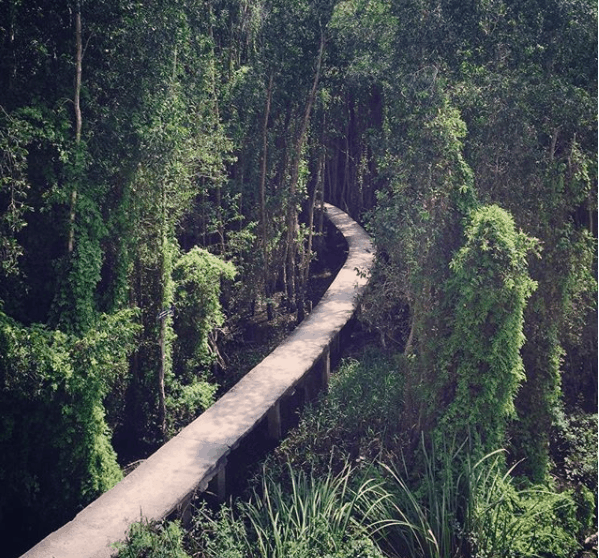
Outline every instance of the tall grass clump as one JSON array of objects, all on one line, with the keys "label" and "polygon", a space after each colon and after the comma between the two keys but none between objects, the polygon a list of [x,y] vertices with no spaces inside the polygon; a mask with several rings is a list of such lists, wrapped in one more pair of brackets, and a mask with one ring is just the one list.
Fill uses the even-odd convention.
[{"label": "tall grass clump", "polygon": [[559,493],[547,487],[537,486],[521,489],[515,487],[514,467],[506,469],[504,450],[492,451],[477,461],[470,460],[469,443],[446,445],[441,452],[433,446],[427,450],[423,440],[422,447],[423,468],[419,472],[422,476],[419,482],[409,481],[414,478],[403,464],[381,464],[381,473],[386,482],[382,489],[393,496],[380,501],[378,521],[372,526],[371,535],[377,535],[392,555],[429,558],[452,558],[474,556],[478,558],[547,557],[565,558],[576,554],[581,549],[576,539],[582,529],[577,517],[576,505],[570,493]]},{"label": "tall grass clump", "polygon": [[289,466],[287,482],[281,482],[265,472],[261,486],[249,501],[238,502],[236,509],[223,508],[215,518],[204,512],[201,518],[202,529],[198,529],[206,556],[217,558],[321,558],[382,558],[383,554],[378,549],[368,533],[372,519],[370,515],[388,495],[380,490],[380,484],[373,479],[364,481],[353,489],[351,479],[351,469],[347,467],[339,474],[330,473],[319,479],[302,471],[296,472]]}]

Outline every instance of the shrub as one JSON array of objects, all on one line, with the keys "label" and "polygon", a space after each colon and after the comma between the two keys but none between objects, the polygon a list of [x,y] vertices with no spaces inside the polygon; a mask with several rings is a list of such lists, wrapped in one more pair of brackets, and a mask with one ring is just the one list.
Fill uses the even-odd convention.
[{"label": "shrub", "polygon": [[214,403],[218,385],[207,381],[201,378],[197,378],[187,385],[183,385],[177,382],[172,384],[170,393],[166,399],[169,425],[174,430],[184,426],[202,413]]},{"label": "shrub", "polygon": [[118,551],[117,558],[190,558],[183,548],[183,539],[184,533],[178,521],[153,524],[142,520],[131,525],[126,543],[116,545]]},{"label": "shrub", "polygon": [[194,247],[188,252],[181,256],[174,266],[172,275],[175,285],[175,304],[176,308],[174,327],[177,337],[174,354],[176,372],[190,377],[198,370],[206,369],[216,358],[214,351],[209,342],[209,334],[224,323],[224,317],[220,303],[221,279],[233,279],[236,273],[234,266],[198,247]]},{"label": "shrub", "polygon": [[402,411],[403,375],[406,360],[400,355],[393,357],[371,350],[363,355],[361,362],[353,359],[344,360],[335,374],[331,378],[328,393],[315,404],[305,410],[298,426],[282,444],[277,451],[280,460],[291,463],[295,467],[302,467],[308,470],[316,468],[326,474],[332,457],[337,470],[348,460],[369,462],[378,456],[397,434]]},{"label": "shrub", "polygon": [[598,450],[597,427],[597,414],[587,414],[575,409],[571,414],[566,414],[562,409],[556,412],[556,420],[552,432],[552,452],[559,473],[567,482],[583,484],[593,492],[597,493],[597,460]]},{"label": "shrub", "polygon": [[122,476],[111,443],[103,401],[116,384],[122,383],[127,371],[128,357],[133,348],[136,329],[131,311],[122,311],[113,315],[102,315],[94,328],[81,336],[71,335],[35,324],[29,327],[22,326],[0,312],[0,406],[3,410],[0,420],[0,480],[4,487],[0,500],[0,516],[8,509],[21,509],[46,529],[68,520],[79,507],[85,505],[118,482]]},{"label": "shrub", "polygon": [[448,284],[448,295],[453,305],[452,331],[447,343],[444,371],[426,388],[429,395],[425,404],[435,406],[429,411],[437,420],[434,426],[440,437],[472,437],[482,455],[503,445],[507,421],[515,415],[514,400],[516,393],[525,377],[520,350],[524,342],[523,327],[523,314],[526,303],[537,284],[529,278],[526,259],[529,251],[535,247],[535,240],[516,230],[512,216],[497,206],[486,206],[472,212],[466,231],[466,242],[451,261],[452,276]]}]

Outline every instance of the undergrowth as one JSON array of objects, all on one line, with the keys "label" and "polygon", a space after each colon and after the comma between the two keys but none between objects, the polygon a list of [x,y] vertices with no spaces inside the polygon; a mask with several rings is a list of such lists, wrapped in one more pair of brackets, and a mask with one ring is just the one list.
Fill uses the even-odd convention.
[{"label": "undergrowth", "polygon": [[402,413],[403,372],[407,362],[403,355],[393,356],[368,348],[360,360],[348,359],[342,361],[337,372],[331,378],[328,392],[305,411],[299,424],[279,446],[269,464],[273,467],[286,463],[301,469],[325,472],[330,467],[338,471],[348,461],[357,464],[370,462],[395,445]]},{"label": "undergrowth", "polygon": [[263,474],[253,484],[249,498],[234,500],[214,511],[205,506],[199,508],[186,535],[182,536],[179,524],[133,525],[128,546],[120,550],[118,558],[252,558],[257,557],[280,558],[574,558],[582,551],[581,543],[593,527],[595,508],[593,499],[569,490],[558,491],[553,485],[530,485],[515,477],[515,469],[506,466],[505,450],[494,451],[477,460],[472,457],[470,440],[436,442],[424,436],[414,453],[402,449],[399,429],[402,406],[402,370],[410,363],[402,357],[392,357],[368,351],[362,360],[345,360],[330,383],[329,393],[305,412],[298,427],[263,465]]}]

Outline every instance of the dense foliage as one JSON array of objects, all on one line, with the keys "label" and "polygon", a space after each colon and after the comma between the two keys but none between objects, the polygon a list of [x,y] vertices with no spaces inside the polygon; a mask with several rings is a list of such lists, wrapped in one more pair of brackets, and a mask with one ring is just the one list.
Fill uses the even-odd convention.
[{"label": "dense foliage", "polygon": [[[367,350],[360,363],[352,359],[344,362],[332,380],[330,392],[304,415],[299,426],[265,464],[258,481],[245,497],[214,511],[204,505],[198,509],[190,527],[182,534],[179,525],[168,522],[158,525],[138,524],[132,525],[127,543],[120,546],[119,558],[138,556],[267,557],[279,556],[301,558],[328,556],[339,558],[377,558],[381,556],[449,558],[459,556],[514,557],[576,557],[586,534],[594,524],[595,495],[589,490],[580,492],[539,485],[522,487],[506,467],[502,450],[491,452],[476,461],[468,438],[460,443],[445,440],[429,445],[423,436],[419,449],[420,468],[401,442],[402,434],[398,422],[386,424],[389,411],[401,413],[403,388],[399,371],[405,372],[410,363],[402,358],[384,358]],[[582,451],[591,459],[598,451],[596,445]],[[374,380],[382,387],[371,390]],[[360,424],[361,416],[369,419]]]},{"label": "dense foliage", "polygon": [[465,243],[456,253],[449,266],[452,272],[447,288],[448,296],[453,305],[450,337],[447,342],[445,361],[438,381],[424,388],[431,406],[429,413],[435,414],[441,409],[440,416],[433,417],[439,435],[443,438],[455,436],[463,439],[469,434],[481,448],[482,453],[491,452],[505,443],[507,422],[515,415],[514,402],[515,396],[525,377],[520,351],[524,342],[523,327],[523,314],[526,303],[536,285],[529,277],[526,262],[527,252],[535,243],[522,233],[516,233],[511,216],[496,206],[487,206],[471,212],[465,230]]},{"label": "dense foliage", "polygon": [[107,426],[104,399],[127,375],[127,357],[133,349],[136,330],[132,311],[122,311],[115,314],[100,316],[96,327],[81,337],[36,325],[24,327],[4,314],[0,314],[0,376],[3,388],[0,397],[2,408],[0,446],[2,450],[0,478],[5,486],[1,501],[4,514],[11,513],[7,521],[13,521],[30,536],[41,536],[44,524],[56,528],[70,519],[72,510],[91,501],[122,478]]},{"label": "dense foliage", "polygon": [[[379,254],[361,317],[378,351],[389,353],[389,373],[381,376],[373,363],[367,391],[333,397],[326,430],[340,452],[335,459],[402,455],[423,472],[429,457],[451,439],[470,442],[448,469],[452,474],[502,447],[508,451],[494,468],[515,508],[534,497],[514,492],[510,478],[547,487],[557,475],[565,489],[575,489],[581,507],[587,490],[596,490],[596,461],[583,451],[596,428],[597,394],[596,238],[597,234],[597,5],[589,0],[512,1],[392,0],[1,0],[0,5],[0,398],[2,402],[0,469],[0,532],[5,539],[19,525],[24,546],[64,520],[120,478],[120,465],[143,456],[214,400],[217,380],[227,374],[223,342],[231,329],[262,309],[270,320],[284,311],[300,322],[305,314],[310,265],[323,228],[319,205],[329,200],[368,225]],[[330,460],[329,438],[308,440],[312,422],[301,434],[315,463]],[[359,532],[354,553],[377,556]],[[443,459],[434,458],[431,474],[445,476]],[[345,398],[355,403],[346,423]],[[178,537],[175,527],[160,536]],[[504,469],[518,462],[513,476]],[[349,376],[363,369],[355,362]],[[370,389],[379,380],[385,390]]]}]

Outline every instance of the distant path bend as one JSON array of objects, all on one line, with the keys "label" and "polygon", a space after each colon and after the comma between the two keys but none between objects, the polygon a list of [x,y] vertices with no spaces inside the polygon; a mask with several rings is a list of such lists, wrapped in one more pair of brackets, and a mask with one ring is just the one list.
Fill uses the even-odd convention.
[{"label": "distant path bend", "polygon": [[62,528],[52,533],[26,553],[21,558],[109,558],[114,552],[113,543],[126,540],[129,525],[139,520],[141,515],[149,520],[161,520],[184,506],[194,492],[206,490],[209,481],[225,472],[227,458],[231,452],[265,417],[269,419],[284,399],[316,365],[328,367],[331,347],[337,340],[341,331],[355,313],[359,297],[366,286],[374,258],[374,249],[368,234],[342,210],[325,203],[326,216],[344,236],[350,250],[345,263],[328,289],[310,315],[271,353],[213,405],[114,487],[93,502]]}]

